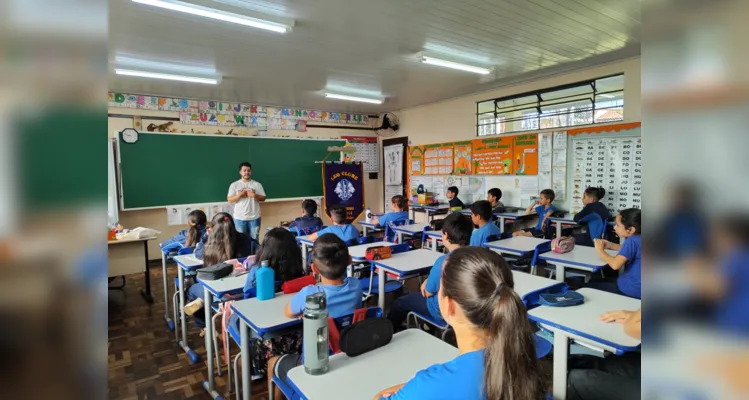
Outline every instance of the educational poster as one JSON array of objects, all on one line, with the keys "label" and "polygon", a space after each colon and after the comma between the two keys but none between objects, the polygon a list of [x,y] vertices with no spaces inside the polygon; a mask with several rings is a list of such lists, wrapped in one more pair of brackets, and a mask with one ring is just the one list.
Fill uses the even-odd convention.
[{"label": "educational poster", "polygon": [[516,175],[538,175],[538,134],[525,134],[521,135],[513,136],[514,141],[513,146],[513,168]]},{"label": "educational poster", "polygon": [[602,202],[608,206],[610,213],[615,213],[622,209],[641,208],[642,167],[642,148],[641,137],[626,137],[622,138],[590,138],[573,140],[573,195],[572,211],[577,212],[583,207],[582,200],[583,192],[589,186],[602,187],[606,190],[606,194]]},{"label": "educational poster", "polygon": [[215,215],[221,212],[227,212],[231,214],[233,211],[233,204],[227,202],[223,203],[213,203],[197,204],[172,206],[166,207],[167,219],[167,225],[171,226],[182,225],[186,225],[189,214],[194,210],[202,210],[206,215],[208,221],[211,221]]},{"label": "educational poster", "polygon": [[453,143],[444,143],[440,144],[424,145],[424,165],[423,170],[425,175],[448,175],[453,173]]},{"label": "educational poster", "polygon": [[567,169],[567,135],[566,131],[553,133],[552,182],[551,188],[555,191],[556,199],[560,200],[564,200],[566,195]]},{"label": "educational poster", "polygon": [[472,175],[472,141],[466,141],[464,142],[454,142],[454,164],[453,173],[460,175]]},{"label": "educational poster", "polygon": [[513,164],[512,160],[513,154],[513,137],[503,137],[492,139],[477,139],[472,141],[473,173],[479,175],[509,175],[513,174]]},{"label": "educational poster", "polygon": [[404,149],[402,144],[396,144],[384,147],[385,169],[385,185],[403,185],[403,153]]},{"label": "educational poster", "polygon": [[341,136],[342,139],[347,140],[348,144],[352,146],[356,149],[356,152],[352,154],[352,161],[362,162],[364,165],[364,173],[379,172],[379,155],[377,141],[377,137],[361,136]]},{"label": "educational poster", "polygon": [[412,176],[410,180],[409,187],[409,193],[411,197],[418,195],[418,194],[421,189],[424,193],[429,192],[433,192],[433,178],[426,176]]},{"label": "educational poster", "polygon": [[419,146],[409,146],[409,171],[411,176],[417,176],[422,175],[423,156],[424,152],[423,147]]}]

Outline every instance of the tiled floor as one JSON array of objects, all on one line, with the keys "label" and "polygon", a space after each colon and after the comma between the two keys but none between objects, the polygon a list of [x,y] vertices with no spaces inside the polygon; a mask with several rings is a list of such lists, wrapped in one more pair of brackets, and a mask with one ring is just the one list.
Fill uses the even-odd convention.
[{"label": "tiled floor", "polygon": [[[192,322],[188,320],[188,340],[194,350],[201,356],[201,361],[193,365],[189,364],[187,356],[175,343],[174,332],[169,331],[163,319],[164,305],[162,270],[160,262],[151,264],[151,288],[155,303],[149,306],[139,293],[145,282],[142,274],[129,276],[123,290],[110,289],[108,311],[109,333],[108,368],[109,399],[211,399],[201,387],[201,382],[207,378],[204,341]],[[267,400],[267,387],[264,381],[253,383],[253,400]],[[219,393],[228,396],[226,368],[222,359],[223,375],[215,379]],[[174,277],[176,273],[176,264],[170,263],[168,271],[170,278],[169,294],[173,294]],[[122,281],[118,278],[109,285],[116,286]],[[236,355],[237,346],[232,346]]]}]

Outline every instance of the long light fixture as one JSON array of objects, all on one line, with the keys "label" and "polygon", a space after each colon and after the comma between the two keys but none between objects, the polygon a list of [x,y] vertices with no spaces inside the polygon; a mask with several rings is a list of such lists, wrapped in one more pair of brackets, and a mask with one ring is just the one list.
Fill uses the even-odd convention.
[{"label": "long light fixture", "polygon": [[375,99],[358,97],[329,93],[325,93],[325,96],[328,98],[336,99],[353,101],[369,103],[376,104],[382,104],[383,101],[379,99]]},{"label": "long light fixture", "polygon": [[491,73],[490,69],[469,65],[447,60],[433,57],[420,52],[418,56],[421,63],[445,67],[454,69],[486,75]]},{"label": "long light fixture", "polygon": [[131,76],[158,79],[172,80],[215,85],[220,83],[220,78],[213,78],[197,77],[181,75],[160,73],[115,68],[115,74],[120,75]]},{"label": "long light fixture", "polygon": [[202,6],[174,0],[131,0],[134,2],[185,13],[243,25],[280,33],[291,32],[293,24],[285,24],[261,19],[224,11]]}]

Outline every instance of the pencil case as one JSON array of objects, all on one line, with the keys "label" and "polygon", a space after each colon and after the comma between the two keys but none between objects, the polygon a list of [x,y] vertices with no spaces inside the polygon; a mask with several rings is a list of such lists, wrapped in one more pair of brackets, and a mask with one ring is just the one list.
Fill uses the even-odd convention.
[{"label": "pencil case", "polygon": [[578,305],[584,303],[584,296],[576,291],[568,291],[564,293],[547,293],[539,295],[539,302],[541,305],[553,307],[565,307]]}]

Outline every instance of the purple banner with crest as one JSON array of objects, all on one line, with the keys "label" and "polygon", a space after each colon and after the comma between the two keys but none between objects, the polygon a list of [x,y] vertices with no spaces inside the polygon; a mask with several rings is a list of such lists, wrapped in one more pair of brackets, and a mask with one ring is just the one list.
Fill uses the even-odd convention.
[{"label": "purple banner with crest", "polygon": [[347,210],[347,222],[352,223],[358,220],[364,212],[365,205],[364,201],[363,170],[363,165],[359,162],[352,163],[326,162],[323,167],[324,211],[328,216],[328,209],[337,204],[344,206]]}]

